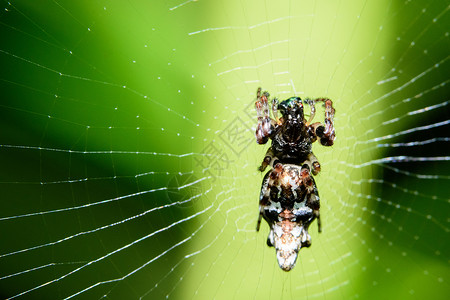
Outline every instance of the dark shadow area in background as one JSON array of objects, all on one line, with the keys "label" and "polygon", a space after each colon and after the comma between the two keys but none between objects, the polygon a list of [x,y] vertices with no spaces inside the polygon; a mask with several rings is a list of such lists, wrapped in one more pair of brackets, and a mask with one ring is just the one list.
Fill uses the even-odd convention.
[{"label": "dark shadow area in background", "polygon": [[[394,58],[395,74],[400,81],[394,88],[406,83],[441,61],[440,66],[428,74],[410,83],[408,87],[395,93],[384,101],[387,107],[393,104],[397,106],[383,115],[386,122],[400,116],[400,121],[381,126],[381,136],[397,133],[397,136],[376,142],[384,157],[401,157],[424,158],[425,161],[396,162],[380,164],[374,168],[380,172],[371,187],[371,199],[367,203],[369,208],[365,214],[368,224],[368,255],[367,264],[361,278],[370,294],[362,294],[364,298],[376,299],[388,296],[389,299],[420,298],[446,299],[450,293],[449,276],[442,278],[442,274],[449,275],[450,243],[448,227],[450,184],[450,164],[448,160],[450,149],[448,119],[450,115],[450,106],[446,103],[450,99],[448,51],[450,46],[447,38],[443,38],[448,27],[442,26],[446,22],[442,19],[436,24],[432,24],[432,18],[445,10],[447,4],[435,1],[427,7],[426,13],[421,12],[422,8],[411,5],[407,6],[410,11],[404,11],[397,16],[397,32],[407,41],[415,41],[415,47],[399,43],[389,56]],[[395,11],[404,10],[403,3],[398,2]],[[418,16],[419,20],[412,22],[410,16]],[[426,141],[421,144],[408,144],[406,143]],[[376,285],[383,287],[378,289],[368,288]],[[426,34],[420,34],[428,24]],[[426,129],[427,125],[442,123]],[[419,113],[412,113],[422,109],[426,111]],[[418,29],[411,28],[410,24],[414,24]]]}]

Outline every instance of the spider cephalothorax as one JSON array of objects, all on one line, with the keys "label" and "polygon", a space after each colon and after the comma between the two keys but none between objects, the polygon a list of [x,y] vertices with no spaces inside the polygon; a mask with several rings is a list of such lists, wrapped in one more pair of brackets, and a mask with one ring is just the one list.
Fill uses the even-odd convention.
[{"label": "spider cephalothorax", "polygon": [[273,131],[274,129],[272,140],[272,149],[282,157],[279,158],[286,160],[296,160],[304,158],[311,152],[311,135],[307,132],[308,128],[305,123],[302,100],[298,97],[293,97],[280,103],[277,108],[282,114],[282,118],[277,123],[278,126],[274,126]]},{"label": "spider cephalothorax", "polygon": [[[333,121],[335,111],[331,100],[326,98],[308,99],[303,101],[310,106],[311,112],[308,120],[305,119],[302,99],[298,97],[292,97],[279,103],[276,98],[272,100],[272,110],[273,118],[270,117],[268,100],[269,96],[268,92],[261,93],[261,88],[258,88],[256,106],[258,121],[256,132],[256,139],[259,144],[266,144],[270,138],[273,142],[267,152],[259,169],[262,173],[269,165],[271,169],[265,175],[261,188],[257,231],[259,230],[261,219],[265,219],[270,228],[267,244],[276,249],[278,264],[283,270],[288,271],[294,267],[298,252],[303,247],[309,247],[312,239],[308,233],[309,226],[317,217],[319,232],[321,231],[320,216],[320,202],[317,188],[314,179],[310,174],[317,175],[320,171],[320,165],[312,150],[312,143],[319,139],[321,144],[325,146],[333,145],[335,137]],[[325,107],[325,120],[323,125],[319,122],[311,123],[315,114],[315,106],[316,102],[323,102]],[[278,110],[283,115],[278,119]]]},{"label": "spider cephalothorax", "polygon": [[[268,150],[259,171],[264,171],[269,164],[273,167],[273,163],[279,162],[295,164],[299,165],[308,160],[313,167],[315,166],[312,171],[315,176],[320,170],[320,166],[312,151],[312,143],[319,139],[321,144],[325,146],[330,146],[334,144],[335,135],[333,123],[334,111],[331,100],[326,98],[320,98],[312,100],[308,99],[304,101],[310,106],[311,110],[309,120],[305,120],[304,113],[303,103],[300,97],[292,97],[278,104],[277,98],[272,99],[272,107],[273,119],[270,117],[268,99],[270,95],[266,92],[261,93],[261,87],[257,92],[257,100],[255,104],[258,116],[258,122],[256,130],[256,138],[258,143],[263,144],[267,143],[268,139],[272,139],[272,145]],[[310,124],[315,115],[315,103],[323,102],[325,106],[325,125],[318,122]],[[282,113],[282,118],[278,119],[278,109]]]}]

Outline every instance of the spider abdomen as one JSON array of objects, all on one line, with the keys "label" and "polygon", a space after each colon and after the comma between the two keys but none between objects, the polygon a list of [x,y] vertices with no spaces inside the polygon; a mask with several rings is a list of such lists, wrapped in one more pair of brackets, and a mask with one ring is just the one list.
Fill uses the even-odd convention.
[{"label": "spider abdomen", "polygon": [[[305,171],[300,166],[292,164],[278,164],[275,168],[266,173],[261,187],[260,206],[260,211],[263,217],[270,226],[270,231],[268,239],[268,245],[276,248],[277,258],[279,265],[283,270],[288,271],[292,269],[296,262],[298,252],[303,247],[309,247],[311,243],[311,239],[307,229],[319,213],[318,208],[319,198],[314,179],[311,176],[311,182],[307,183],[302,179],[302,175]],[[311,201],[311,197],[314,197],[314,201]]]}]

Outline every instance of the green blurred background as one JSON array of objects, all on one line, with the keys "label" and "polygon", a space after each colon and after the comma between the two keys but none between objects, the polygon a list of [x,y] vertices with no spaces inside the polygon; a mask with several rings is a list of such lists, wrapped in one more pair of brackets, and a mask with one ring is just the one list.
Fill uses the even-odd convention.
[{"label": "green blurred background", "polygon": [[[380,299],[447,299],[450,294],[449,241],[449,80],[449,1],[181,1],[1,1],[0,83],[3,91],[0,104],[0,298],[26,299],[98,298],[117,299]],[[322,233],[318,235],[315,223],[311,225],[312,247],[301,250],[295,269],[287,274],[277,266],[274,249],[266,246],[268,226],[264,223],[260,232],[255,232],[260,184],[264,175],[256,171],[268,147],[255,144],[256,114],[253,107],[258,86],[282,99],[295,95],[302,97],[330,97],[336,105],[336,144],[330,148],[313,145],[323,169],[316,179],[321,197]],[[317,120],[321,119],[324,111],[318,107]]]}]

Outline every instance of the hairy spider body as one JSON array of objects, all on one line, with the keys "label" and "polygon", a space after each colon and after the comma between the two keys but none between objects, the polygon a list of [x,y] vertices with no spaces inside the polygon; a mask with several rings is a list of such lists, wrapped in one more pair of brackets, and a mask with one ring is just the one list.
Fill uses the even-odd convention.
[{"label": "hairy spider body", "polygon": [[[325,98],[307,99],[303,101],[298,97],[292,97],[279,103],[277,98],[272,99],[272,110],[273,118],[270,117],[269,108],[269,92],[260,93],[262,88],[258,88],[256,106],[258,121],[256,129],[256,139],[258,144],[265,144],[271,139],[271,146],[267,151],[259,170],[263,172],[269,165],[271,169],[264,177],[261,189],[259,209],[260,213],[257,225],[257,232],[263,217],[271,228],[267,242],[269,246],[275,247],[280,268],[286,271],[290,270],[294,267],[299,249],[311,246],[311,239],[308,230],[310,223],[317,218],[319,231],[321,231],[320,216],[319,210],[320,202],[317,188],[314,179],[311,175],[317,175],[321,169],[320,164],[312,151],[312,144],[318,139],[323,146],[333,146],[335,134],[333,121],[335,110],[330,99]],[[323,124],[319,122],[311,123],[315,115],[315,106],[316,102],[323,102],[325,107],[325,119]],[[309,105],[311,111],[308,121],[304,116],[303,102]],[[278,110],[283,115],[278,119]]]},{"label": "hairy spider body", "polygon": [[267,241],[268,246],[275,247],[279,266],[285,271],[291,270],[295,264],[299,250],[303,247],[309,247],[311,244],[311,238],[308,233],[308,229],[313,220],[320,217],[319,211],[320,205],[319,195],[314,180],[305,169],[296,165],[276,163],[275,168],[265,174],[262,184],[260,196],[260,215],[258,221],[257,229],[258,231],[262,217],[270,225],[270,232]]}]

